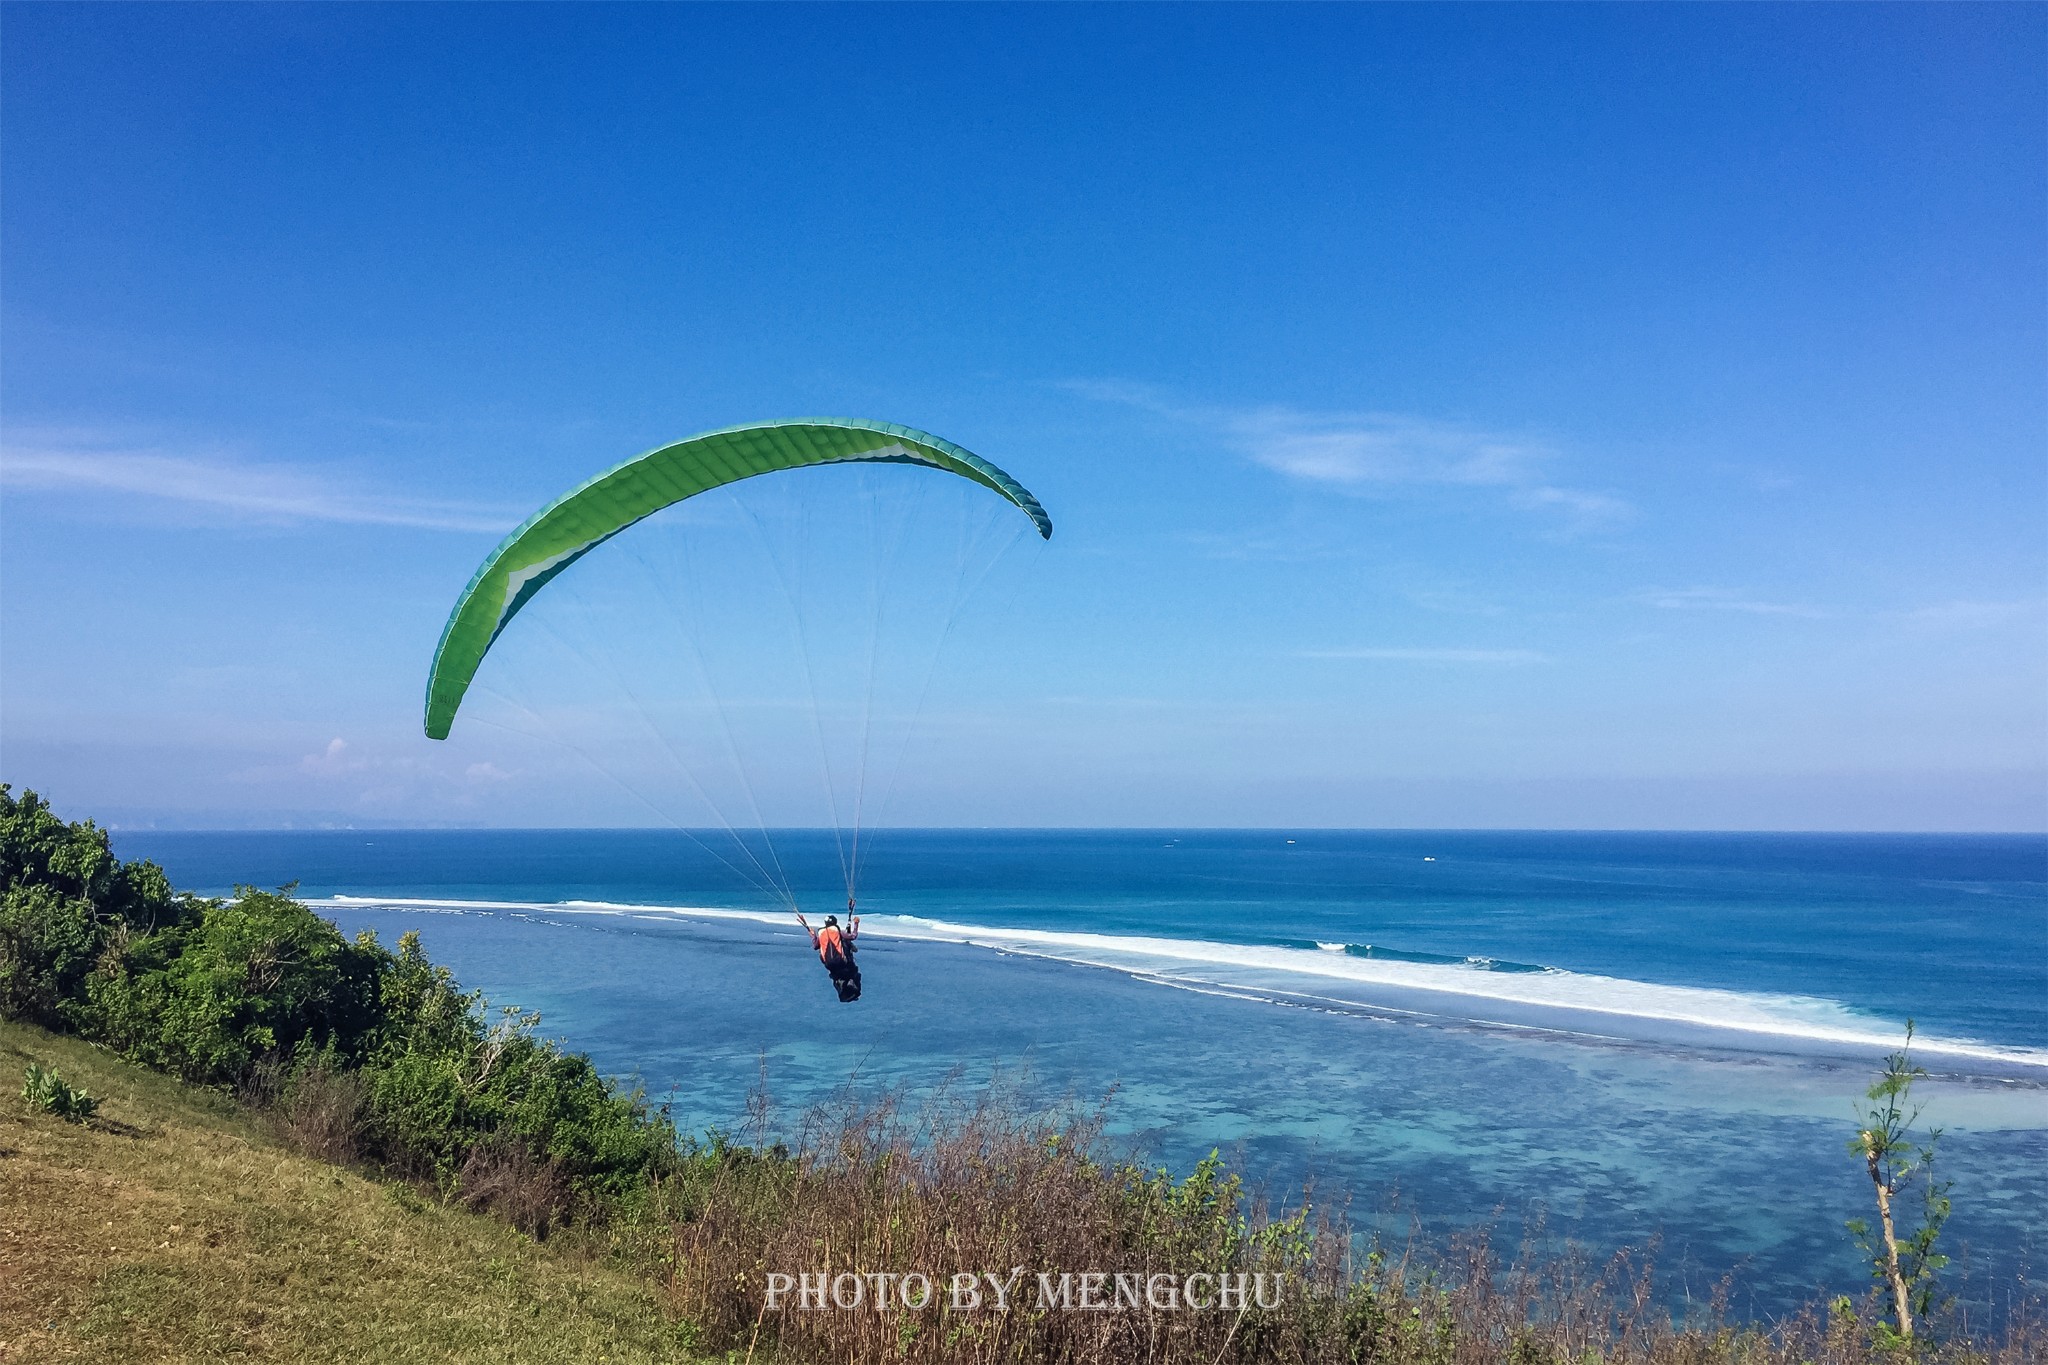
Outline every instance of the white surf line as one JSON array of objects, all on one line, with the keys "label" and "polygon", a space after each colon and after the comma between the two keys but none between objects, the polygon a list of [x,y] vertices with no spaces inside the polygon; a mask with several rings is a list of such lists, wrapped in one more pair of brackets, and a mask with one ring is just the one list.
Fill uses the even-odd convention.
[{"label": "white surf line", "polygon": [[[1241,980],[1214,980],[1217,968],[1324,978],[1369,988],[1394,989],[1545,1011],[1557,1011],[1863,1049],[1895,1049],[1900,1035],[1879,1031],[1838,1001],[1812,996],[1768,995],[1708,987],[1674,986],[1552,968],[1537,972],[1500,973],[1461,963],[1425,963],[1367,958],[1329,951],[1193,940],[969,925],[904,914],[864,916],[863,933],[875,937],[959,944],[1111,970],[1164,984],[1202,984],[1233,991],[1308,994]],[[710,907],[668,906],[598,901],[531,902],[336,896],[329,903],[361,908],[473,909],[734,920],[788,927],[787,915]],[[1917,1053],[2048,1070],[2048,1051],[1919,1034],[1913,1042]],[[1334,1003],[1422,1016],[1426,1011],[1332,997]],[[1481,1023],[1540,1028],[1522,1021],[1473,1019]],[[1470,1006],[1462,1013],[1446,1008],[1441,1017],[1468,1019]],[[1183,964],[1203,972],[1198,976],[1167,964]]]},{"label": "white surf line", "polygon": [[[903,917],[932,930],[929,937],[1040,954],[1151,975],[1161,974],[1159,965],[1118,959],[1164,959],[1205,968],[1243,968],[1514,1005],[1860,1048],[1895,1049],[1901,1036],[1877,1032],[1841,1003],[1821,997],[1759,994],[1707,987],[1672,986],[1558,969],[1524,973],[1494,973],[1475,966],[1361,958],[1318,950],[1074,932],[987,928]],[[1917,1034],[1913,1045],[1918,1052],[2048,1070],[2048,1051]],[[1220,981],[1204,976],[1212,984],[1257,989],[1243,980]],[[1370,1000],[1344,1002],[1370,1006]]]},{"label": "white surf line", "polygon": [[577,900],[549,902],[340,895],[304,901],[310,906],[333,905],[339,908],[363,909],[384,908],[463,912],[473,910],[510,911],[529,913],[574,913],[632,917],[656,920],[679,917],[737,920],[780,926],[791,924],[791,915],[710,907],[669,906]]}]

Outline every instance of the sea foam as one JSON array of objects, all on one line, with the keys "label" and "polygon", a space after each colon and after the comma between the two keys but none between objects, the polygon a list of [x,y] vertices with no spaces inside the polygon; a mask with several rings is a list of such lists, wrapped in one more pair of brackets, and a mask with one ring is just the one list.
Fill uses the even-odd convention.
[{"label": "sea foam", "polygon": [[[961,945],[1106,969],[1166,985],[1321,1008],[1654,1043],[1865,1058],[1897,1047],[1904,1027],[1826,998],[1659,983],[1472,956],[1461,959],[1317,941],[1314,948],[972,924],[911,915],[863,915],[862,938]],[[394,908],[451,913],[537,913],[745,922],[781,928],[792,924],[789,914],[725,908],[578,900],[547,902],[336,896],[325,902],[342,909]],[[1944,1070],[2048,1081],[2048,1051],[1922,1034],[1913,1041],[1917,1057]]]}]

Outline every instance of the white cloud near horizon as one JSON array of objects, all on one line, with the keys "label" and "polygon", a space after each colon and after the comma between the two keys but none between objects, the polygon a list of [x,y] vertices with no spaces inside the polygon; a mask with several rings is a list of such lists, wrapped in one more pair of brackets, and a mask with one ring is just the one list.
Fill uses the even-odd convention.
[{"label": "white cloud near horizon", "polygon": [[1097,400],[1129,406],[1211,429],[1254,461],[1293,480],[1360,495],[1407,486],[1491,490],[1519,508],[1564,516],[1574,531],[1591,530],[1632,517],[1635,508],[1613,494],[1558,485],[1545,472],[1562,458],[1557,450],[1541,441],[1419,416],[1384,412],[1310,411],[1279,405],[1238,408],[1178,404],[1147,387],[1117,382],[1073,381],[1064,387]]},{"label": "white cloud near horizon", "polygon": [[67,448],[51,444],[9,445],[0,449],[0,487],[19,492],[96,494],[147,498],[208,508],[260,524],[276,525],[306,522],[375,525],[458,532],[503,533],[518,522],[510,510],[472,503],[411,497],[385,491],[355,487],[314,468],[281,463],[244,462],[142,449]]},{"label": "white cloud near horizon", "polygon": [[313,797],[323,810],[338,807],[359,812],[396,809],[422,802],[435,803],[435,807],[472,808],[483,794],[513,782],[520,774],[489,760],[462,762],[451,755],[408,752],[403,746],[394,752],[388,738],[363,749],[336,735],[319,749],[305,753],[294,762],[273,758],[223,773],[225,781],[237,787],[284,794],[285,799]]},{"label": "white cloud near horizon", "polygon": [[1402,647],[1365,647],[1299,651],[1297,657],[1322,660],[1360,660],[1491,665],[1517,665],[1550,661],[1548,656],[1538,651],[1523,649],[1421,648]]}]

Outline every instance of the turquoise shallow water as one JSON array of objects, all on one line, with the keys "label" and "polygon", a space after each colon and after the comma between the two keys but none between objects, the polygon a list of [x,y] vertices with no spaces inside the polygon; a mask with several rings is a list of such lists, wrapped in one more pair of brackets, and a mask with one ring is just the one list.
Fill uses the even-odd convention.
[{"label": "turquoise shallow water", "polygon": [[[1868,1187],[1846,1149],[1851,1101],[1910,1016],[1924,1033],[1930,1119],[1946,1126],[1957,1287],[1977,1297],[2048,1256],[2048,840],[2030,837],[1254,832],[886,832],[863,879],[865,999],[840,1007],[782,909],[674,832],[372,832],[119,835],[121,853],[158,859],[183,886],[292,881],[347,930],[420,931],[433,955],[497,1000],[543,1010],[549,1030],[672,1102],[688,1126],[734,1125],[762,1080],[784,1121],[842,1086],[932,1088],[1002,1072],[1046,1094],[1108,1095],[1118,1137],[1178,1166],[1219,1145],[1280,1196],[1307,1181],[1348,1192],[1356,1219],[1400,1236],[1494,1222],[1509,1242],[1534,1220],[1601,1253],[1654,1241],[1667,1287],[1700,1296],[1731,1275],[1737,1307],[1767,1314],[1865,1282],[1841,1222],[1862,1213]],[[807,909],[831,910],[843,896],[830,836],[789,831],[776,849]]]}]

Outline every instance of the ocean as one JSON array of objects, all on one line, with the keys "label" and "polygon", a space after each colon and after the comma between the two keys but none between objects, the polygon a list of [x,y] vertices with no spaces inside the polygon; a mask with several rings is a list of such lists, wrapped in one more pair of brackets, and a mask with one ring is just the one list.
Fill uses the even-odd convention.
[{"label": "ocean", "polygon": [[[1106,1101],[1115,1143],[1179,1170],[1217,1147],[1271,1200],[1342,1200],[1354,1225],[1402,1243],[1488,1229],[1496,1244],[1650,1249],[1671,1300],[1704,1300],[1725,1282],[1736,1312],[1766,1316],[1871,1283],[1843,1222],[1868,1213],[1870,1185],[1848,1147],[1853,1102],[1913,1019],[1928,1123],[1942,1127],[1942,1176],[1953,1181],[1949,1288],[1995,1314],[2017,1278],[2048,1269],[2048,838],[2025,836],[1269,831],[884,831],[868,834],[861,888],[863,1000],[841,1006],[789,914],[703,840],[675,831],[384,831],[117,833],[117,852],[161,862],[177,885],[208,892],[287,884],[346,931],[419,932],[430,954],[497,1003],[541,1011],[545,1031],[668,1104],[687,1130],[740,1129],[753,1095],[790,1132],[808,1106],[851,1091],[927,1095],[999,1079],[1043,1100]],[[841,862],[830,832],[780,831],[767,851],[813,920],[844,905]]]}]

